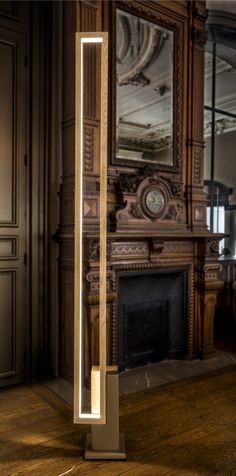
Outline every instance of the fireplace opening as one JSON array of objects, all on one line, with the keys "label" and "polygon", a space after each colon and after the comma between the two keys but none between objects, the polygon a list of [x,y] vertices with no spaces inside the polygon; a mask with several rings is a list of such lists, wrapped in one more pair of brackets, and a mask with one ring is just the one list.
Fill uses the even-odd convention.
[{"label": "fireplace opening", "polygon": [[146,365],[170,358],[185,358],[187,345],[186,313],[187,305],[187,270],[179,269],[162,269],[139,273],[135,272],[129,273],[118,273],[118,365],[120,371]]}]

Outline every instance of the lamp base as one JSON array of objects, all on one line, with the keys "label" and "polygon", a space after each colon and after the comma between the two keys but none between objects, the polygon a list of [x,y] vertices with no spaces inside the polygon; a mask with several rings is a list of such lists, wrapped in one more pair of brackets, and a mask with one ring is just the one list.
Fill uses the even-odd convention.
[{"label": "lamp base", "polygon": [[88,434],[86,438],[85,459],[88,460],[98,460],[102,459],[113,460],[125,460],[126,458],[125,445],[124,434],[119,434],[119,448],[116,450],[98,450],[93,450],[91,447],[91,434]]}]

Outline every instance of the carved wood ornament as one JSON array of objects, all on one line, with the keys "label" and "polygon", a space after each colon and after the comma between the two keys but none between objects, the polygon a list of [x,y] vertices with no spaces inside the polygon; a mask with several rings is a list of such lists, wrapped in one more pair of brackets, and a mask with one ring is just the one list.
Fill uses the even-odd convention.
[{"label": "carved wood ornament", "polygon": [[156,227],[158,221],[168,226],[170,222],[180,225],[186,224],[186,218],[184,214],[184,204],[180,197],[182,190],[181,184],[169,177],[165,180],[154,170],[147,168],[141,176],[121,174],[119,178],[120,182],[120,188],[122,192],[125,207],[117,212],[116,217],[118,231],[127,226],[131,229],[135,229],[135,226],[140,229],[140,226],[151,227]]}]

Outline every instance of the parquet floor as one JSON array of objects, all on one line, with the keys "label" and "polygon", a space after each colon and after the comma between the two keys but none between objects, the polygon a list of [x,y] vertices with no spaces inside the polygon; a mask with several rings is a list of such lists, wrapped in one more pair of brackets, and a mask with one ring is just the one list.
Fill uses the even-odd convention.
[{"label": "parquet floor", "polygon": [[207,375],[190,378],[153,389],[122,397],[120,406],[121,414],[120,421],[121,431],[125,433],[127,456],[127,462],[108,462],[104,461],[86,462],[83,458],[85,436],[90,428],[72,425],[72,409],[41,385],[18,387],[1,390],[0,395],[0,476],[28,475],[57,476],[73,468],[66,476],[101,476],[117,475],[132,476],[178,476],[207,475],[236,476],[236,365],[225,369],[214,371]]}]

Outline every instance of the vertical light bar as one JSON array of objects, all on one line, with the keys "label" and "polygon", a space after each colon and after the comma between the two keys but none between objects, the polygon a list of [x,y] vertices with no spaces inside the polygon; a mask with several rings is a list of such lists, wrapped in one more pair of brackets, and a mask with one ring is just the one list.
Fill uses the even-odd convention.
[{"label": "vertical light bar", "polygon": [[107,344],[106,327],[106,267],[107,261],[106,257],[107,243],[107,127],[108,95],[108,34],[104,32],[101,59],[101,132],[100,155],[100,307],[99,344],[101,379],[101,413],[105,415],[106,401],[106,366],[107,362],[106,351]]},{"label": "vertical light bar", "polygon": [[[108,64],[108,33],[76,33],[76,83],[75,158],[75,251],[74,264],[75,268],[74,279],[74,352],[74,423],[82,423],[105,424],[106,420],[106,308],[106,265],[107,205],[107,130]],[[83,242],[82,238],[83,228],[83,96],[84,92],[83,75],[83,47],[84,43],[101,43],[101,110],[100,133],[100,245],[100,279],[99,302],[99,366],[91,370],[91,385],[92,407],[91,413],[84,413],[82,408],[83,354],[83,336],[84,332],[83,325],[83,288],[82,284],[83,274]]]}]

